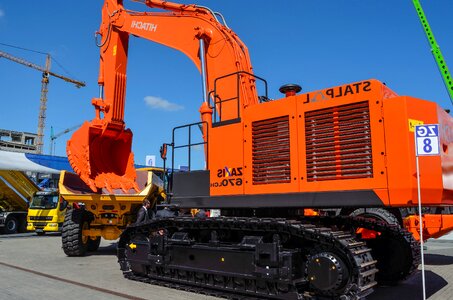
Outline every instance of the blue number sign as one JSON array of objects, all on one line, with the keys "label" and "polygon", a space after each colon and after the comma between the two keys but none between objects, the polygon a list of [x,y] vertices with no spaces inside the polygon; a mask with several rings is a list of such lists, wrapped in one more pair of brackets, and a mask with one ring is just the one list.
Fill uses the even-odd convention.
[{"label": "blue number sign", "polygon": [[426,125],[416,125],[415,128],[416,150],[416,156],[436,155],[440,155],[439,148],[439,124],[428,124]]}]

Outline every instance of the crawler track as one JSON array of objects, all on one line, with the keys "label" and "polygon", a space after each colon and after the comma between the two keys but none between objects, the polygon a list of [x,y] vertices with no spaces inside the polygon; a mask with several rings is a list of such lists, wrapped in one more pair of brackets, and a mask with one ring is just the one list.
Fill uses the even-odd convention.
[{"label": "crawler track", "polygon": [[343,230],[354,230],[357,228],[364,228],[378,232],[380,234],[374,239],[364,240],[371,249],[372,256],[378,261],[376,265],[379,271],[376,277],[379,284],[388,285],[394,285],[406,279],[416,271],[421,261],[420,244],[413,236],[410,232],[398,225],[390,225],[382,221],[358,216],[354,217],[348,216],[339,216],[335,217],[305,217],[301,218],[301,222],[320,225],[335,228],[339,228]]},{"label": "crawler track", "polygon": [[[124,231],[118,245],[118,259],[125,278],[231,299],[362,299],[371,293],[375,284],[376,262],[365,242],[357,240],[352,232],[320,224],[307,224],[304,220],[298,221],[294,220],[263,218],[232,218],[226,217],[203,219],[181,217],[179,218],[155,219],[144,225],[130,227]],[[232,258],[230,268],[209,257]],[[187,261],[177,260],[183,252],[188,257]],[[194,264],[199,253],[205,253],[198,264]],[[164,236],[160,236],[157,231],[164,228],[168,231]]]}]

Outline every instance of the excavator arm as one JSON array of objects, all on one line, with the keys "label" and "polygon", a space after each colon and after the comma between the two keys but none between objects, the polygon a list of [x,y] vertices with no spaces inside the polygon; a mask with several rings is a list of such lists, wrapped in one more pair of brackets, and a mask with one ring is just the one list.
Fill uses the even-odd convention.
[{"label": "excavator arm", "polygon": [[[138,189],[136,184],[133,154],[131,150],[132,132],[125,127],[124,116],[127,65],[129,38],[130,34],[179,50],[189,57],[202,74],[203,92],[203,102],[200,112],[204,121],[210,123],[213,106],[224,119],[232,119],[240,114],[245,107],[258,103],[255,82],[247,48],[232,30],[218,20],[218,15],[207,8],[194,5],[186,5],[157,0],[138,1],[151,8],[159,9],[159,11],[138,12],[125,9],[122,0],[105,0],[102,12],[102,20],[99,32],[100,38],[100,66],[98,82],[101,89],[100,96],[92,100],[96,113],[95,119],[85,123],[72,137],[68,142],[67,149],[68,158],[75,172],[95,191],[100,188],[107,188],[111,193],[115,189],[122,189],[125,193]],[[237,98],[237,102],[227,100]],[[212,105],[210,99],[214,101]]]}]

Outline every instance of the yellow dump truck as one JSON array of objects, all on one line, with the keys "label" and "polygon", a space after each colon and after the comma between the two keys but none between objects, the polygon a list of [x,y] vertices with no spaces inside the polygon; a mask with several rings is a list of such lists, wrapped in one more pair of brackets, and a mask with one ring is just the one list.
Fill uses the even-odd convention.
[{"label": "yellow dump truck", "polygon": [[49,189],[41,191],[35,192],[29,206],[27,221],[27,231],[34,231],[39,235],[43,235],[47,232],[57,232],[61,231],[65,215],[67,203],[66,201],[61,201],[58,190],[56,189]]},{"label": "yellow dump truck", "polygon": [[0,232],[8,234],[19,232],[24,232],[26,229],[26,222],[28,206],[30,201],[35,193],[39,191],[39,187],[24,173],[20,171],[0,170]]},{"label": "yellow dump truck", "polygon": [[154,205],[165,198],[164,185],[162,178],[162,170],[155,168],[153,169],[137,170],[137,181],[140,192],[132,190],[127,193],[121,190],[113,190],[113,193],[103,189],[95,193],[74,173],[63,171],[60,176],[59,187],[60,196],[69,203],[66,213],[62,229],[62,248],[66,255],[71,256],[81,256],[85,255],[87,251],[97,251],[102,237],[107,240],[116,240],[127,226],[135,222],[137,210],[141,207],[143,199],[148,199]]}]

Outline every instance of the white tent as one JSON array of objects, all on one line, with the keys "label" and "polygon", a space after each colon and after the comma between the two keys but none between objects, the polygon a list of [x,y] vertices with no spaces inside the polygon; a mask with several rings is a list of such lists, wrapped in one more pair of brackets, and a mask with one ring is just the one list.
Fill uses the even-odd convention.
[{"label": "white tent", "polygon": [[49,168],[36,163],[30,160],[26,157],[25,153],[21,153],[5,151],[0,151],[0,170],[8,170],[27,171],[43,173],[52,173],[56,174],[60,173],[60,170]]}]

